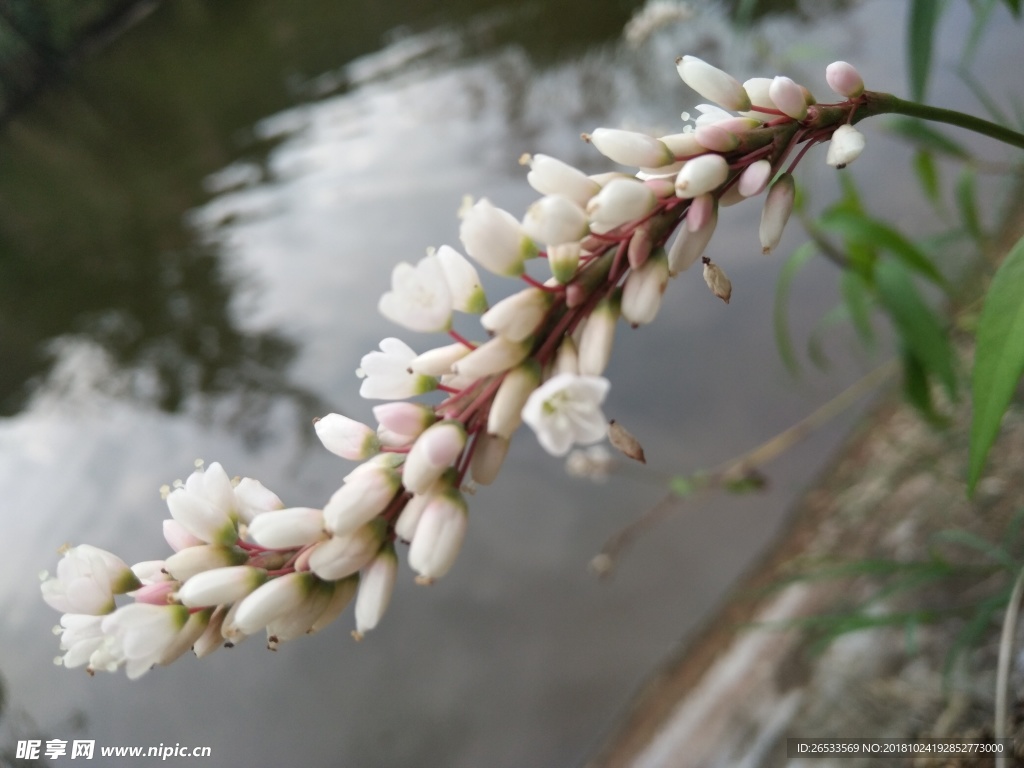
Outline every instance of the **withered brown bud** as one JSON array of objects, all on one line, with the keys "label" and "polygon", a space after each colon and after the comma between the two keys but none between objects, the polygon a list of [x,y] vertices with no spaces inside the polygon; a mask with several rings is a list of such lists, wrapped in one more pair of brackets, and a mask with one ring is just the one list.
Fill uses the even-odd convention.
[{"label": "withered brown bud", "polygon": [[706,283],[714,295],[728,304],[730,300],[732,288],[731,282],[723,270],[715,264],[707,257],[703,257],[703,276]]},{"label": "withered brown bud", "polygon": [[623,454],[630,458],[645,464],[646,462],[644,451],[640,443],[629,431],[614,420],[610,420],[608,434],[610,444]]}]

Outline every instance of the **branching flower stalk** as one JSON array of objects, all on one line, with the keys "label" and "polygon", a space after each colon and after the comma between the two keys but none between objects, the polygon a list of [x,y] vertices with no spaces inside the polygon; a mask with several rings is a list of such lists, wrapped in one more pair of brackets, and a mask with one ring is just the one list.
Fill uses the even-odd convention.
[{"label": "branching flower stalk", "polygon": [[[668,280],[700,261],[711,293],[728,303],[733,283],[705,253],[717,225],[720,209],[766,193],[759,236],[764,254],[777,247],[795,200],[794,169],[814,145],[828,143],[826,162],[839,169],[856,160],[866,143],[854,124],[877,113],[896,112],[954,123],[1023,147],[1024,137],[975,119],[958,121],[939,111],[866,90],[856,69],[842,61],[828,66],[825,79],[842,100],[819,105],[806,88],[783,76],[739,81],[693,56],[676,61],[682,81],[716,105],[700,105],[695,123],[662,138],[604,127],[582,137],[611,160],[631,170],[590,176],[548,155],[525,156],[528,183],[541,195],[520,220],[484,199],[464,205],[459,238],[472,261],[445,245],[413,264],[399,263],[378,308],[384,316],[411,331],[448,333],[451,342],[419,353],[397,338],[386,338],[360,361],[361,396],[384,402],[373,409],[376,427],[333,413],[314,422],[325,448],[357,465],[322,508],[288,507],[254,478],[232,479],[218,463],[201,467],[173,489],[163,489],[169,512],[163,532],[173,554],[133,565],[92,546],[66,547],[55,578],[43,577],[43,598],[63,614],[59,628],[62,665],[111,672],[123,666],[132,679],[193,649],[198,657],[265,631],[271,648],[330,624],[354,600],[356,639],[375,627],[388,607],[398,568],[395,542],[409,543],[408,560],[420,584],[432,584],[453,566],[467,529],[466,487],[495,480],[514,434],[525,421],[549,453],[564,457],[575,444],[595,444],[605,439],[610,426],[601,408],[611,385],[604,376],[620,320],[635,328],[655,320]],[[522,289],[490,306],[476,267],[521,281]],[[453,329],[456,312],[479,316],[482,332],[474,340]],[[630,455],[641,458],[644,450],[632,438]],[[436,392],[433,404],[413,399]],[[116,595],[132,600],[117,608]]]}]

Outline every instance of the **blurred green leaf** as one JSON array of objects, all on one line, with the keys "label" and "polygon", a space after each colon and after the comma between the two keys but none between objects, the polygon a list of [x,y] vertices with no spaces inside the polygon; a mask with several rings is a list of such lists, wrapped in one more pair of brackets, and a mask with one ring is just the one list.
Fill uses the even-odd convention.
[{"label": "blurred green leaf", "polygon": [[802,267],[811,260],[815,253],[815,249],[812,243],[805,243],[794,251],[787,259],[781,271],[776,288],[773,315],[773,320],[776,344],[781,358],[786,367],[793,376],[799,373],[799,365],[792,342],[787,316],[790,290],[793,280]]},{"label": "blurred green leaf", "polygon": [[901,262],[893,260],[885,260],[876,265],[875,276],[879,299],[889,314],[906,348],[922,365],[927,375],[935,375],[944,385],[950,397],[955,398],[957,390],[952,351],[946,331],[936,314],[919,294],[910,274]]},{"label": "blurred green leaf", "polygon": [[954,544],[972,549],[982,554],[993,561],[1012,571],[1016,571],[1017,567],[1013,559],[1002,546],[998,546],[978,535],[962,529],[952,529],[938,532],[934,536],[935,541],[940,542]]},{"label": "blurred green leaf", "polygon": [[809,337],[807,345],[808,355],[818,370],[827,371],[831,363],[824,351],[824,339],[826,332],[838,325],[848,321],[849,317],[845,306],[841,304],[835,306],[816,323]]},{"label": "blurred green leaf", "polygon": [[923,101],[931,68],[933,41],[935,29],[944,6],[943,0],[912,0],[908,25],[908,46],[907,51],[911,98],[916,101]]},{"label": "blurred green leaf", "polygon": [[911,405],[916,408],[927,421],[935,425],[943,425],[943,418],[935,409],[929,384],[926,368],[910,350],[904,349],[902,354],[903,370],[903,388],[904,396]]},{"label": "blurred green leaf", "polygon": [[861,213],[842,210],[832,210],[825,213],[819,220],[820,225],[825,229],[839,234],[851,242],[883,248],[892,253],[907,266],[948,291],[948,283],[925,253],[896,230],[884,223]]},{"label": "blurred green leaf", "polygon": [[965,68],[970,65],[990,20],[992,13],[1000,0],[977,0],[971,3],[973,12],[971,27],[961,53],[959,66]]},{"label": "blurred green leaf", "polygon": [[974,171],[966,167],[961,173],[957,181],[955,189],[955,197],[960,217],[965,229],[973,240],[978,243],[983,241],[984,235],[977,204]]},{"label": "blurred green leaf", "polygon": [[939,203],[940,188],[938,178],[938,172],[931,152],[924,150],[918,150],[915,154],[913,160],[913,166],[920,185],[926,197],[933,205]]},{"label": "blurred green leaf", "polygon": [[844,302],[852,324],[862,342],[869,351],[874,347],[875,337],[870,318],[871,302],[871,296],[870,287],[862,276],[853,271],[845,271],[841,278],[841,289]]},{"label": "blurred green leaf", "polygon": [[885,125],[890,131],[924,149],[955,158],[965,160],[970,159],[970,153],[961,145],[922,120],[901,116],[892,118]]},{"label": "blurred green leaf", "polygon": [[971,429],[968,492],[972,492],[981,474],[988,453],[998,434],[1001,422],[1024,370],[1024,255],[1024,237],[1014,246],[993,278],[988,291],[979,321],[972,383],[973,417]]}]

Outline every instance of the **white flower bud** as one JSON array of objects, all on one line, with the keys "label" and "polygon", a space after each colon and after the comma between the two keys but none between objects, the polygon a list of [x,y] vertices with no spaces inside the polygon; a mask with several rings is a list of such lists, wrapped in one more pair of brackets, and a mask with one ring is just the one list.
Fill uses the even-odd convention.
[{"label": "white flower bud", "polygon": [[175,580],[186,581],[201,572],[224,567],[245,564],[248,558],[245,553],[239,549],[220,545],[207,544],[186,548],[172,555],[165,560],[164,568]]},{"label": "white flower bud", "polygon": [[586,205],[587,201],[600,190],[600,185],[578,169],[552,157],[541,154],[523,156],[531,169],[527,175],[527,181],[536,191],[543,195],[560,195],[574,202],[581,207]]},{"label": "white flower bud", "polygon": [[330,584],[319,580],[315,580],[306,596],[290,610],[277,617],[267,624],[268,648],[274,651],[279,644],[302,636],[310,632],[314,623],[330,603],[333,592]]},{"label": "white flower bud", "polygon": [[385,539],[387,524],[383,519],[376,519],[345,535],[335,536],[314,546],[308,560],[311,570],[320,578],[331,581],[348,577],[360,570],[373,559]]},{"label": "white flower bud", "polygon": [[687,269],[695,263],[703,254],[714,233],[718,218],[717,205],[713,210],[709,219],[700,227],[696,231],[692,231],[688,226],[681,226],[669,250],[668,259],[670,275],[675,275]]},{"label": "white flower bud", "polygon": [[454,563],[465,536],[467,525],[467,506],[462,494],[455,489],[451,489],[433,499],[424,510],[409,549],[408,558],[409,565],[418,572],[417,583],[428,584],[445,575]]},{"label": "white flower bud", "polygon": [[837,61],[827,65],[825,76],[829,87],[836,93],[849,99],[858,98],[864,91],[864,82],[857,70],[851,65],[844,61]]},{"label": "white flower bud", "polygon": [[509,438],[521,424],[521,410],[531,392],[541,383],[541,369],[535,360],[528,360],[506,374],[494,397],[488,416],[487,433]]},{"label": "white flower bud", "polygon": [[463,424],[455,420],[445,420],[431,426],[419,436],[407,455],[402,472],[401,480],[406,489],[414,493],[425,493],[431,486],[459,456],[466,444],[467,434]]},{"label": "white flower bud", "polygon": [[171,518],[163,520],[163,533],[165,540],[172,550],[176,552],[188,547],[200,545],[205,543],[203,540],[192,534],[177,520]]},{"label": "white flower bud", "polygon": [[442,245],[435,254],[441,267],[450,292],[453,307],[455,310],[471,314],[479,314],[487,310],[488,302],[477,272],[470,262],[456,250],[447,245]]},{"label": "white flower bud", "polygon": [[309,628],[309,634],[316,633],[337,619],[356,595],[360,579],[358,573],[340,580],[330,582],[326,585],[332,588],[332,592],[325,608]]},{"label": "white flower bud", "polygon": [[240,520],[247,523],[251,521],[255,516],[263,512],[283,508],[284,504],[279,497],[256,480],[251,478],[242,478],[240,482],[233,488],[238,507]]},{"label": "white flower bud", "polygon": [[570,242],[549,246],[547,250],[548,261],[552,274],[559,283],[564,285],[574,277],[580,260],[581,246],[580,242]]},{"label": "white flower bud", "polygon": [[577,241],[587,233],[587,219],[584,210],[578,205],[567,198],[556,195],[547,195],[530,205],[523,219],[522,226],[525,233],[539,243],[548,244],[556,244]]},{"label": "white flower bud", "polygon": [[[759,107],[763,109],[774,110],[779,110],[770,95],[770,88],[773,81],[772,78],[757,77],[746,80],[743,85],[751,100],[752,107]],[[744,111],[743,115],[751,118],[763,120],[766,113],[755,111]]]},{"label": "white flower bud", "polygon": [[698,155],[703,154],[706,150],[697,139],[695,131],[691,130],[690,131],[662,136],[660,139],[677,158],[686,158]]},{"label": "white flower bud", "polygon": [[530,339],[519,342],[512,341],[502,336],[497,336],[475,349],[452,366],[454,373],[461,377],[476,379],[503,372],[516,365],[526,358],[530,351],[532,344]]},{"label": "white flower bud", "polygon": [[788,77],[776,75],[769,89],[769,96],[781,112],[796,120],[803,120],[807,114],[807,101],[804,91],[801,86]]},{"label": "white flower bud", "polygon": [[677,176],[675,184],[677,196],[681,198],[692,198],[714,190],[726,181],[729,171],[728,163],[723,156],[716,154],[706,154],[688,160],[684,165]]},{"label": "white flower bud", "polygon": [[731,282],[723,270],[715,264],[708,258],[704,256],[703,261],[704,266],[703,271],[703,276],[706,283],[714,295],[728,304],[731,296],[732,287]]},{"label": "white flower bud", "polygon": [[759,237],[763,253],[768,254],[780,243],[784,228],[793,209],[795,197],[795,182],[793,176],[787,172],[778,177],[769,189],[762,214],[759,232]]},{"label": "white flower bud", "polygon": [[323,510],[324,521],[328,530],[337,535],[342,535],[352,531],[372,520],[385,509],[397,491],[400,483],[400,475],[393,469],[387,466],[364,464],[366,468],[350,474],[343,485],[329,499]]},{"label": "white flower bud", "polygon": [[260,546],[273,549],[284,549],[305,546],[326,537],[323,511],[312,508],[296,507],[264,513],[256,517],[249,526],[249,535]]},{"label": "white flower bud", "polygon": [[518,276],[524,271],[526,259],[536,256],[536,247],[526,235],[518,221],[509,213],[492,205],[487,199],[481,199],[465,214],[460,227],[460,238],[468,254],[486,269],[497,274],[507,276]]},{"label": "white flower bud", "polygon": [[631,271],[624,283],[621,302],[621,312],[624,319],[635,326],[652,323],[660,307],[663,294],[669,278],[668,259],[664,249],[659,249],[639,269]]},{"label": "white flower bud", "polygon": [[702,229],[710,220],[716,209],[716,202],[714,197],[711,193],[706,193],[693,198],[686,213],[685,220],[686,229],[692,232],[696,232]]},{"label": "white flower bud", "polygon": [[231,603],[241,599],[263,584],[267,579],[267,570],[245,565],[240,565],[204,571],[189,578],[180,588],[174,597],[189,608],[199,608]]},{"label": "white flower bud", "polygon": [[739,193],[744,197],[751,197],[760,194],[766,187],[771,178],[772,172],[771,162],[766,159],[761,159],[747,166],[740,175],[737,185]]},{"label": "white flower bud", "polygon": [[332,413],[317,420],[314,424],[315,431],[325,448],[337,455],[348,460],[359,461],[367,459],[379,452],[380,446],[375,431],[366,425],[338,413]]},{"label": "white flower bud", "polygon": [[481,317],[481,323],[486,330],[514,342],[520,342],[532,336],[546,315],[551,305],[553,298],[553,292],[531,287],[520,291],[498,302]]},{"label": "white flower bud", "polygon": [[366,399],[400,400],[434,390],[437,386],[437,379],[410,371],[410,364],[417,355],[407,344],[396,338],[385,338],[380,343],[380,351],[373,351],[363,356],[357,374],[364,379],[360,387],[360,396]]},{"label": "white flower bud", "polygon": [[618,298],[604,298],[599,302],[586,320],[581,333],[578,350],[579,374],[586,376],[598,376],[603,373],[609,361],[614,342],[614,335],[620,311]]},{"label": "white flower bud", "polygon": [[565,337],[557,349],[555,358],[552,365],[550,374],[552,377],[561,373],[568,373],[579,374],[579,367],[578,352],[576,344],[571,337]]},{"label": "white flower bud", "polygon": [[667,146],[659,140],[648,135],[636,132],[609,128],[597,128],[590,135],[584,134],[583,138],[593,144],[597,150],[614,162],[629,166],[656,168],[674,162],[675,158]]},{"label": "white flower bud", "polygon": [[845,167],[859,156],[865,147],[865,137],[852,125],[843,124],[834,131],[827,150],[826,163],[840,170]]},{"label": "white flower bud", "polygon": [[355,607],[356,628],[354,635],[358,640],[367,632],[376,627],[386,610],[392,595],[397,575],[398,563],[393,544],[386,543],[362,573],[359,584]]},{"label": "white flower bud", "polygon": [[510,442],[508,438],[490,434],[480,434],[477,438],[470,469],[473,480],[480,485],[488,485],[492,483],[498,474],[509,449]]},{"label": "white flower bud", "polygon": [[603,225],[608,228],[613,228],[647,215],[654,209],[657,200],[652,190],[640,181],[628,179],[617,179],[608,183],[587,204],[586,212],[592,222]]},{"label": "white flower bud", "polygon": [[677,59],[677,70],[682,80],[697,93],[729,110],[740,111],[748,110],[751,106],[750,99],[743,87],[737,80],[727,73],[696,57],[687,55]]},{"label": "white flower bud", "polygon": [[429,350],[412,358],[408,365],[409,370],[417,374],[433,377],[451,373],[452,367],[455,362],[470,353],[472,349],[464,344],[458,342]]},{"label": "white flower bud", "polygon": [[316,579],[311,572],[293,572],[268,581],[242,600],[230,620],[226,620],[225,625],[230,621],[230,627],[226,627],[226,636],[237,634],[250,635],[260,631],[273,621],[293,610],[306,598],[315,587]]}]

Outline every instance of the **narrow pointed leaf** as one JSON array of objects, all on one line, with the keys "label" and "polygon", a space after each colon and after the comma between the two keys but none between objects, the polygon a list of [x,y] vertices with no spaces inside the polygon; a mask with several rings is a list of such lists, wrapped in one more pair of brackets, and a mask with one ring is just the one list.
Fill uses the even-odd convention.
[{"label": "narrow pointed leaf", "polygon": [[795,376],[799,373],[799,364],[793,346],[789,328],[787,312],[791,285],[796,275],[807,262],[813,257],[815,252],[813,244],[807,242],[794,251],[786,261],[780,273],[776,289],[773,316],[776,345],[783,362],[791,374]]}]

